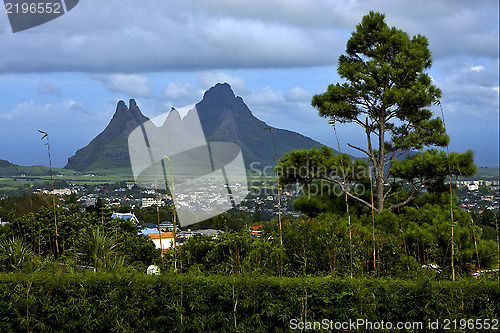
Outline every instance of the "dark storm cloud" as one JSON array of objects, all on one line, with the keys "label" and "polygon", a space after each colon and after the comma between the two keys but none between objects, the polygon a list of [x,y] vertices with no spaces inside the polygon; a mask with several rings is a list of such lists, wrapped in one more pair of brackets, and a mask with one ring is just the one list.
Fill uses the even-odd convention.
[{"label": "dark storm cloud", "polygon": [[130,1],[86,1],[69,14],[45,25],[16,34],[4,30],[0,37],[3,51],[0,57],[0,72],[48,72],[55,71],[116,72],[122,73],[213,68],[236,68],[312,66],[332,63],[335,58],[330,48],[321,50],[323,43],[334,44],[342,40],[333,32],[308,30],[303,27],[279,23],[267,24],[257,20],[242,20],[229,16],[212,16],[195,3]]},{"label": "dark storm cloud", "polygon": [[413,34],[422,33],[431,40],[433,53],[437,58],[459,53],[473,56],[498,57],[498,26],[498,3],[494,1],[340,1],[231,1],[227,0],[209,1],[149,1],[126,0],[104,1],[90,0],[83,2],[68,14],[44,25],[15,34],[5,28],[8,24],[6,17],[3,18],[0,39],[2,50],[0,57],[0,72],[31,72],[74,71],[108,73],[128,73],[225,68],[305,67],[310,66],[335,65],[339,54],[344,50],[346,39],[364,14],[371,10],[385,11],[389,25],[395,25]]}]

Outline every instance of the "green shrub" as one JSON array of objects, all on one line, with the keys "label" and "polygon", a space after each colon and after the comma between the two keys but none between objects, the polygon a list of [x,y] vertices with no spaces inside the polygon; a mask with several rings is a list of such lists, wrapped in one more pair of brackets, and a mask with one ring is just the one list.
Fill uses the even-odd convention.
[{"label": "green shrub", "polygon": [[253,275],[209,276],[166,274],[151,276],[140,274],[119,275],[107,273],[87,274],[41,274],[27,275],[11,273],[0,275],[0,329],[5,332],[20,331],[49,332],[182,332],[289,332],[291,319],[314,321],[329,319],[336,321],[363,319],[374,321],[421,321],[425,323],[432,320],[448,318],[452,319],[499,318],[500,308],[500,286],[497,281],[475,280],[452,281],[375,279],[336,279],[329,277],[318,277],[282,278]]}]

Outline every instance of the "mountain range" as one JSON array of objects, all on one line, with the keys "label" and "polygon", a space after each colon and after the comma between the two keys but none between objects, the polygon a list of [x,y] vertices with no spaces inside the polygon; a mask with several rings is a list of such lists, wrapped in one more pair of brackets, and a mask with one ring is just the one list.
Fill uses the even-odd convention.
[{"label": "mountain range", "polygon": [[[232,142],[240,146],[246,167],[257,168],[261,169],[267,166],[275,166],[276,158],[293,149],[305,149],[324,146],[321,143],[292,131],[270,127],[264,122],[254,116],[241,97],[235,95],[228,83],[219,83],[206,91],[201,101],[196,104],[196,110],[207,142]],[[97,172],[104,173],[118,170],[132,174],[128,148],[128,136],[136,128],[149,120],[140,110],[135,100],[131,98],[128,108],[124,101],[119,101],[115,112],[108,126],[85,147],[77,151],[74,156],[69,157],[67,165],[63,168],[80,172]],[[187,118],[194,110],[190,110],[186,116]]]}]

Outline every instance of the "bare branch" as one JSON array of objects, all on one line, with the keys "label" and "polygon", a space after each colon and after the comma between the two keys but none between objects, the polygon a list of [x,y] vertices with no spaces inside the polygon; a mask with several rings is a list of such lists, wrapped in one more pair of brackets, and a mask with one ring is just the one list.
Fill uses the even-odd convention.
[{"label": "bare branch", "polygon": [[347,143],[348,146],[352,148],[360,151],[364,153],[370,157],[374,156],[372,155],[374,154],[371,154],[367,151],[359,147],[353,145],[349,143]]},{"label": "bare branch", "polygon": [[389,198],[393,196],[398,194],[398,192],[394,192],[392,193],[386,197],[384,198]]},{"label": "bare branch", "polygon": [[[388,195],[390,194],[388,193],[390,193],[392,189],[394,184],[391,184],[389,188],[385,194],[384,195],[384,199],[393,195],[395,194]],[[385,184],[385,180],[384,178],[384,182]]]},{"label": "bare branch", "polygon": [[347,190],[340,180],[336,179],[332,179],[324,177],[321,177],[321,179],[332,181],[338,184],[343,192],[348,196],[362,203],[371,209],[375,209],[374,208],[371,204],[364,200],[352,194],[348,191]]},{"label": "bare branch", "polygon": [[412,200],[413,200],[417,191],[417,189],[414,189],[410,195],[407,199],[399,203],[392,205],[387,209],[390,211],[392,211],[403,206],[407,204]]},{"label": "bare branch", "polygon": [[424,180],[422,179],[417,187],[413,182],[409,183],[413,186],[413,190],[409,197],[403,201],[399,203],[392,205],[387,209],[391,211],[393,210],[401,207],[407,204],[412,200],[413,200],[418,190],[424,186],[424,184],[428,183],[436,179],[438,177],[436,176]]},{"label": "bare branch", "polygon": [[409,151],[408,149],[404,149],[406,150],[402,150],[401,153],[400,153],[395,157],[398,158],[404,154],[405,153]]},{"label": "bare branch", "polygon": [[375,167],[376,165],[372,144],[370,134],[371,136],[371,131],[368,130],[369,127],[368,122],[368,117],[366,117],[365,120],[366,124],[365,131],[367,136],[368,150],[369,154],[367,155],[370,157],[370,161],[372,162]]},{"label": "bare branch", "polygon": [[392,166],[393,162],[395,158],[396,152],[396,150],[394,150],[391,157],[385,164],[385,165],[389,164],[388,171],[386,175],[385,175],[383,179],[385,184],[390,175],[390,170]]}]

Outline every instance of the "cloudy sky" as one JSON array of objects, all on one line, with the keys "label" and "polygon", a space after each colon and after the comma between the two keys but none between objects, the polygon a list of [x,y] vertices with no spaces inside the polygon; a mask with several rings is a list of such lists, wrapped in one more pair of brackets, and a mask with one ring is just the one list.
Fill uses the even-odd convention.
[{"label": "cloudy sky", "polygon": [[[173,106],[180,107],[198,102],[206,90],[218,82],[229,82],[237,95],[241,96],[256,116],[273,126],[293,130],[337,149],[337,143],[333,129],[310,105],[312,95],[324,92],[328,84],[339,82],[336,68],[339,55],[344,53],[347,40],[363,16],[371,10],[385,13],[387,23],[413,35],[420,34],[428,37],[434,63],[429,73],[443,93],[441,100],[452,151],[475,150],[477,165],[499,165],[499,5],[497,0],[470,1],[466,0],[385,0],[305,1],[291,0],[243,1],[227,0],[193,1],[115,0],[82,0],[74,9],[57,19],[29,30],[12,33],[6,13],[0,13],[0,158],[21,165],[48,164],[45,148],[37,129],[47,131],[50,136],[54,166],[62,167],[72,155],[104,129],[115,110],[118,101],[134,98],[145,115],[151,118],[165,113]],[[356,127],[338,125],[337,131],[342,152],[359,155],[347,147],[347,143],[364,145],[363,135]],[[440,116],[440,109],[433,109]]]}]

